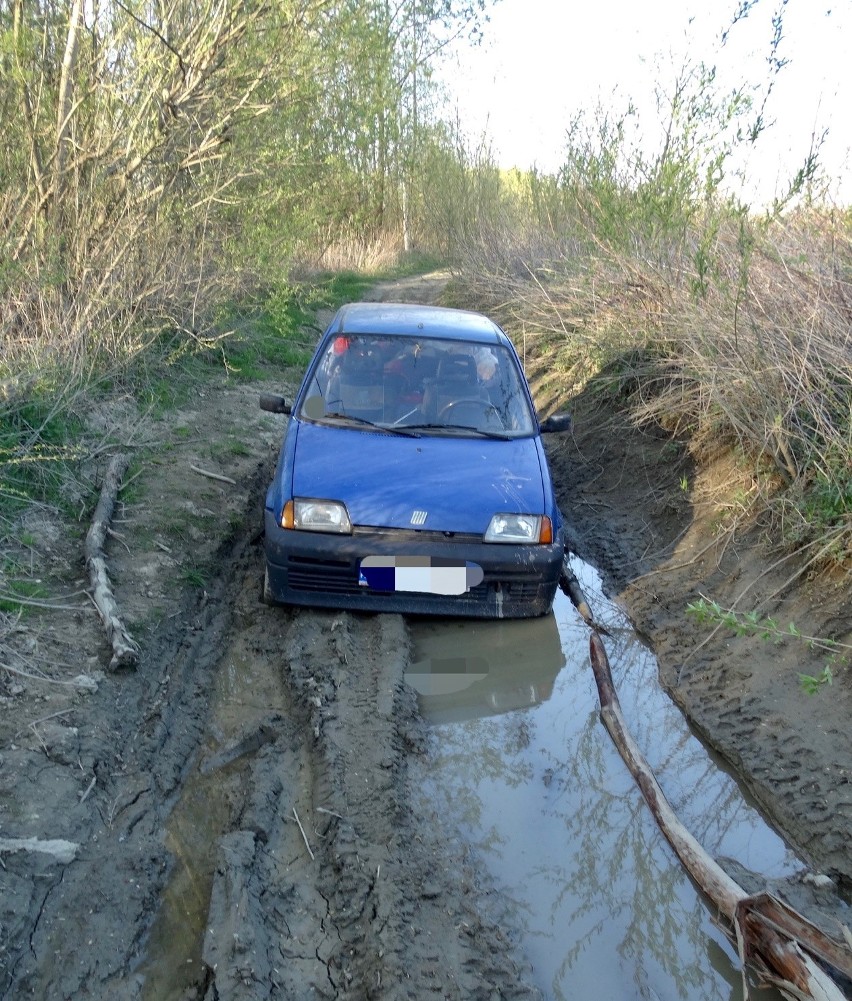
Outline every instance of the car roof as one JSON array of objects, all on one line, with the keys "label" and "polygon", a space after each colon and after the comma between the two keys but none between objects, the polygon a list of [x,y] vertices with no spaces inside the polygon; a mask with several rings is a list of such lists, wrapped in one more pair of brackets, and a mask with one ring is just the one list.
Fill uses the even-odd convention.
[{"label": "car roof", "polygon": [[338,312],[328,330],[334,335],[357,334],[383,334],[416,337],[432,337],[451,340],[509,344],[508,339],[500,327],[484,315],[475,312],[430,305],[398,303],[377,303],[361,302],[344,305]]}]

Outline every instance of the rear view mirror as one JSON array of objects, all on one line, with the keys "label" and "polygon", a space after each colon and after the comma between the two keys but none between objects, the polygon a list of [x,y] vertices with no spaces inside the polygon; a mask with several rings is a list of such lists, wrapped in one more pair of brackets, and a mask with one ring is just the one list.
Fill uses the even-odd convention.
[{"label": "rear view mirror", "polygon": [[260,409],[273,413],[282,414],[291,414],[291,407],[287,403],[284,397],[277,394],[264,393],[260,395],[259,402]]},{"label": "rear view mirror", "polygon": [[566,413],[552,415],[539,424],[541,433],[564,432],[571,430],[572,426],[572,418],[570,414]]}]

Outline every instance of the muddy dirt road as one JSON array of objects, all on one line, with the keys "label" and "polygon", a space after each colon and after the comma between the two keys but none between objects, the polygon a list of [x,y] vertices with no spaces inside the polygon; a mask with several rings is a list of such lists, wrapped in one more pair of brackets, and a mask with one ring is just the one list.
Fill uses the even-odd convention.
[{"label": "muddy dirt road", "polygon": [[[121,399],[93,419],[115,428],[150,457],[123,494],[108,555],[118,602],[143,654],[137,672],[103,675],[110,656],[82,576],[82,526],[70,527],[48,508],[35,510],[26,523],[29,556],[52,582],[53,606],[18,620],[6,612],[0,622],[0,661],[14,670],[0,678],[0,998],[240,999],[330,997],[491,999],[537,996],[528,962],[489,909],[489,881],[457,840],[413,812],[409,761],[425,752],[425,730],[404,675],[410,661],[409,636],[403,618],[270,609],[259,603],[261,506],[283,425],[257,409],[258,391],[281,391],[281,384],[246,386],[222,381],[164,420],[154,420]],[[641,552],[645,502],[633,498],[634,535],[592,499],[617,507],[617,483],[608,494],[579,493],[590,516],[578,545],[591,557],[623,562],[628,542]],[[848,831],[848,784],[813,770],[839,796],[817,818],[831,838]],[[379,295],[406,300],[436,297],[440,281],[396,284]],[[565,496],[584,487],[567,444],[555,457]],[[848,844],[811,855],[848,877]],[[829,764],[852,776],[847,739]],[[750,742],[742,725],[734,731],[747,762]],[[202,476],[192,467],[229,477],[234,483]],[[834,708],[821,718],[834,734]],[[99,483],[105,462],[87,471]]]},{"label": "muddy dirt road", "polygon": [[[118,602],[143,651],[138,671],[103,676],[109,658],[97,618],[84,598],[74,542],[48,511],[31,518],[37,556],[64,572],[61,606],[19,622],[3,619],[3,655],[17,673],[4,675],[0,764],[2,787],[0,897],[0,997],[146,999],[299,997],[478,998],[534,996],[523,960],[487,912],[480,877],[438,831],[412,818],[406,762],[423,744],[414,691],[403,683],[409,645],[403,618],[270,609],[259,602],[261,507],[284,425],[257,410],[258,387],[221,386],[170,418],[167,426],[148,425],[122,403],[103,420],[126,422],[128,436],[162,446],[118,511],[109,563]],[[194,474],[193,465],[232,478],[235,485]]]}]

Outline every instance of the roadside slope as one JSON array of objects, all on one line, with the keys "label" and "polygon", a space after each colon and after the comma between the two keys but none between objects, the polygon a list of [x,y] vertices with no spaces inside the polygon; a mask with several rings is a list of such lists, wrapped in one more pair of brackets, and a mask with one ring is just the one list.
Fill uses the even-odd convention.
[{"label": "roadside slope", "polygon": [[802,633],[852,643],[852,597],[839,576],[813,574],[803,558],[791,559],[769,548],[764,526],[737,520],[737,500],[751,488],[750,473],[725,452],[694,461],[686,447],[664,432],[640,431],[631,424],[629,406],[617,411],[589,392],[568,404],[575,412],[575,434],[549,446],[563,509],[569,513],[576,550],[602,570],[608,585],[657,654],[662,683],[708,742],[729,761],[777,827],[814,867],[832,876],[847,900],[852,899],[852,741],[848,738],[852,710],[852,673],[848,659],[833,662],[834,683],[811,696],[799,684],[799,674],[820,675],[827,656],[790,637],[777,644],[756,635],[737,637],[728,629],[698,624],[686,614],[686,605],[705,597],[723,606],[774,617],[784,630],[791,621]]}]

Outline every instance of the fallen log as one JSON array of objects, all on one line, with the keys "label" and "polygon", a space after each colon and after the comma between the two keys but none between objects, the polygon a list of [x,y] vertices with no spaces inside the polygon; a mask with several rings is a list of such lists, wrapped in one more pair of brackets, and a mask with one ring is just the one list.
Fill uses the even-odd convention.
[{"label": "fallen log", "polygon": [[128,456],[119,454],[112,457],[106,471],[100,495],[85,542],[86,564],[89,571],[93,600],[104,625],[113,650],[113,655],[109,665],[111,670],[134,667],[138,664],[139,650],[120,618],[108,577],[106,560],[103,549],[118,492],[122,478],[129,464]]},{"label": "fallen log", "polygon": [[845,1001],[841,990],[816,962],[815,955],[848,976],[852,966],[852,953],[845,944],[831,939],[796,911],[769,894],[750,896],[709,855],[678,819],[638,746],[627,729],[612,679],[608,658],[600,635],[592,633],[590,639],[590,658],[599,694],[602,721],[643,794],[662,832],[693,879],[729,922],[731,938],[738,944],[740,955],[751,963],[765,981],[772,984],[793,1001],[810,998],[816,1001]]},{"label": "fallen log", "polygon": [[752,895],[748,900],[748,908],[744,910],[744,917],[756,930],[762,926],[787,935],[793,935],[799,943],[812,953],[841,972],[847,979],[852,980],[852,949],[849,944],[834,940],[818,929],[787,903],[767,892]]},{"label": "fallen log", "polygon": [[563,559],[563,566],[559,581],[559,588],[567,596],[583,619],[591,628],[601,634],[609,636],[609,631],[601,624],[595,621],[590,608],[571,566],[567,553]]}]

